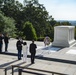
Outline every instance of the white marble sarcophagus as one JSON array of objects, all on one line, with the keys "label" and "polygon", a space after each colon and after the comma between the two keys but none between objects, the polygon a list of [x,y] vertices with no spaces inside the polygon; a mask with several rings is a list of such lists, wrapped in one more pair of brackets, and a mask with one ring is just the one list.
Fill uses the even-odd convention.
[{"label": "white marble sarcophagus", "polygon": [[54,40],[52,44],[52,46],[56,46],[65,47],[69,47],[73,45],[74,43],[75,45],[76,40],[75,42],[74,35],[75,33],[74,32],[75,26],[55,26],[54,29]]}]

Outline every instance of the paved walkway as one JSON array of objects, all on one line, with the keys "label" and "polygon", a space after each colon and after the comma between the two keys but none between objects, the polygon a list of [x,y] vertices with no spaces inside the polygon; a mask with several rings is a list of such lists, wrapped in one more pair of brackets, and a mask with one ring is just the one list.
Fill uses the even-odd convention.
[{"label": "paved walkway", "polygon": [[[15,65],[16,65],[29,68],[33,68],[34,70],[29,69],[25,69],[26,71],[26,73],[22,73],[22,75],[53,75],[49,72],[53,71],[51,72],[57,72],[66,74],[71,75],[76,75],[76,55],[75,51],[76,49],[75,45],[74,47],[67,48],[69,47],[65,48],[60,48],[60,50],[58,51],[56,51],[57,48],[54,49],[50,47],[51,48],[47,47],[49,48],[42,48],[44,47],[44,43],[42,42],[37,42],[37,41],[35,42],[37,45],[38,46],[36,55],[35,64],[31,65],[30,62],[30,54],[28,50],[28,56],[26,64],[25,62],[22,61],[24,60],[17,60],[17,56],[16,43],[17,40],[13,39],[10,39],[8,51],[8,53],[6,53],[0,54],[0,68],[7,68],[7,75],[12,75],[12,67],[10,66]],[[18,71],[17,73],[18,69],[16,67],[14,70],[14,75],[18,75]],[[4,75],[4,73],[3,69],[0,69],[0,71],[1,75]],[[29,45],[31,42],[32,41],[27,41],[28,47]],[[3,53],[4,51],[4,45],[3,47]],[[46,71],[48,72],[43,72]]]}]

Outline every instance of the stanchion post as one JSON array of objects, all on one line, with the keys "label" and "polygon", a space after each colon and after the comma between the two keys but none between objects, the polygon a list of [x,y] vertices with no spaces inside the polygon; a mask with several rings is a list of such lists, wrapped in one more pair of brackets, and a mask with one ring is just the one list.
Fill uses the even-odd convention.
[{"label": "stanchion post", "polygon": [[7,75],[7,69],[5,67],[5,75]]},{"label": "stanchion post", "polygon": [[12,65],[12,75],[14,75],[13,70],[14,67]]},{"label": "stanchion post", "polygon": [[22,75],[22,69],[20,67],[18,70],[18,75]]}]

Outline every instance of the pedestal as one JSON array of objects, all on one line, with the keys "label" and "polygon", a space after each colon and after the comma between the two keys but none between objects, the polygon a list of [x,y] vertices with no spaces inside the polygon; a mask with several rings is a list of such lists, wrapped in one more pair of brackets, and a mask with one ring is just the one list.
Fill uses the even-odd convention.
[{"label": "pedestal", "polygon": [[69,47],[73,45],[74,43],[75,45],[74,32],[75,27],[73,26],[55,26],[54,29],[54,40],[52,44],[52,46],[56,46],[65,47]]}]

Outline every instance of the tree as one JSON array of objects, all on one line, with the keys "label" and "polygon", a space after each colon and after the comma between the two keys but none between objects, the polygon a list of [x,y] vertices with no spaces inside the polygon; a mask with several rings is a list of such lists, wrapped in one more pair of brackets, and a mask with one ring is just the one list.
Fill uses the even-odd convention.
[{"label": "tree", "polygon": [[55,26],[57,22],[53,19],[50,21],[51,26],[55,27],[53,26]]},{"label": "tree", "polygon": [[24,17],[24,22],[29,21],[32,23],[36,31],[38,37],[44,36],[46,33],[46,29],[50,28],[47,26],[50,26],[48,22],[48,17],[49,19],[48,15],[49,17],[48,13],[43,5],[38,3],[38,0],[25,0],[25,5],[26,5],[23,10],[23,15],[24,15],[23,19]]},{"label": "tree", "polygon": [[72,24],[67,21],[63,21],[62,23],[61,21],[61,25],[70,25]]},{"label": "tree", "polygon": [[3,4],[3,0],[0,0],[0,10]]},{"label": "tree", "polygon": [[32,39],[37,40],[37,37],[36,32],[32,24],[33,23],[30,23],[29,21],[24,24],[23,32],[24,30],[24,35],[25,35],[27,40],[34,40]]},{"label": "tree", "polygon": [[39,0],[24,0],[24,6],[28,4],[32,4],[30,3],[35,4],[37,4],[35,5],[39,4],[38,1]]},{"label": "tree", "polygon": [[14,36],[16,28],[15,27],[15,23],[14,19],[7,17],[0,13],[0,32],[4,33],[8,33],[10,36]]},{"label": "tree", "polygon": [[[23,29],[25,22],[29,21],[30,22],[31,22],[36,32],[38,38],[39,37],[44,37],[48,32],[49,36],[51,32],[51,27],[49,21],[51,18],[52,20],[52,16],[49,17],[49,16],[48,12],[47,12],[45,7],[41,4],[38,3],[38,0],[24,0],[25,2],[24,3],[25,5],[24,6],[20,3],[18,1],[12,0],[3,0],[3,4],[1,8],[1,11],[5,13],[3,14],[8,17],[10,17],[14,19],[16,24],[15,25],[17,29],[17,33],[18,35],[22,35],[22,37],[24,32]],[[2,0],[1,3],[2,5]]]},{"label": "tree", "polygon": [[8,17],[12,17],[15,21],[16,23],[16,27],[19,33],[20,32],[22,31],[22,20],[23,22],[22,17],[23,19],[22,11],[23,5],[17,1],[13,0],[4,0],[4,4],[1,9],[2,12],[4,12],[4,15]]}]

